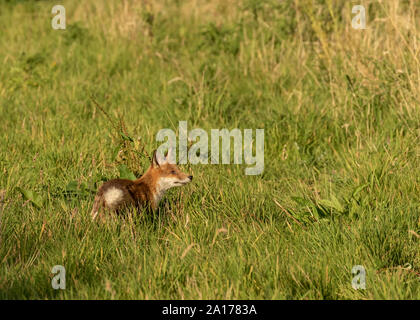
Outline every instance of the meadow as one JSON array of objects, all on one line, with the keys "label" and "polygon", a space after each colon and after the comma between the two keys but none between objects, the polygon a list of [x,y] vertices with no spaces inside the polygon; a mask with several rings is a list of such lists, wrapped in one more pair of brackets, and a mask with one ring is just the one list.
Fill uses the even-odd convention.
[{"label": "meadow", "polygon": [[[54,30],[51,25],[53,1],[0,1],[0,299],[420,299],[420,3],[415,0],[282,0],[172,0],[141,1],[65,0],[60,2],[66,9],[66,30]],[[183,170],[195,176],[192,184],[169,192],[155,213],[129,211],[125,216],[110,216],[102,223],[89,218],[95,191],[103,181],[121,176],[141,175],[148,166],[150,153],[161,144],[155,138],[159,130],[167,127],[178,133],[178,121],[188,121],[188,128],[264,129],[264,172],[259,175],[244,175],[245,164],[182,165]],[[358,4],[366,6],[367,29],[352,29],[352,6]],[[66,289],[54,290],[51,284],[55,264],[66,268]],[[360,264],[366,271],[366,289],[354,290],[352,268]]]}]

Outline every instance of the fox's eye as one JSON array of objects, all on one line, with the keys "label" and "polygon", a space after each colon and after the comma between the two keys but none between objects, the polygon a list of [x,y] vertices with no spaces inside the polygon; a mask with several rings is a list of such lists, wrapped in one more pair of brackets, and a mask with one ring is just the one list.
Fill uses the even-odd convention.
[{"label": "fox's eye", "polygon": [[176,174],[175,170],[173,170],[172,169],[171,174]]}]

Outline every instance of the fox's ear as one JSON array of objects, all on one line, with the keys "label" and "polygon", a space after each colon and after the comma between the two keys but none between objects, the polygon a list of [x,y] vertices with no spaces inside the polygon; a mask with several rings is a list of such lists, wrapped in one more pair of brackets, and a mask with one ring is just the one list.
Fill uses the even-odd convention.
[{"label": "fox's ear", "polygon": [[166,162],[170,163],[172,164],[176,162],[173,158],[172,160],[173,156],[175,159],[176,155],[173,151],[173,147],[170,147],[169,149],[168,147],[168,151],[166,157]]},{"label": "fox's ear", "polygon": [[155,150],[153,154],[152,165],[154,167],[158,167],[164,163],[165,161],[165,160],[162,154],[157,150]]},{"label": "fox's ear", "polygon": [[154,150],[152,160],[152,167],[158,167],[159,165],[159,163],[157,157],[157,152],[158,151]]},{"label": "fox's ear", "polygon": [[172,148],[168,148],[167,155],[166,154],[166,159],[169,159],[171,156],[172,152]]}]

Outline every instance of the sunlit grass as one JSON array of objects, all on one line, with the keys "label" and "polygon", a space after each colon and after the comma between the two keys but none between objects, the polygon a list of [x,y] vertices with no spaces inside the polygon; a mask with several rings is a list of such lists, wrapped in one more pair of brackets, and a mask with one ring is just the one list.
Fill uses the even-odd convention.
[{"label": "sunlit grass", "polygon": [[[0,1],[0,219],[0,298],[13,299],[420,299],[419,113],[420,81],[419,44],[420,5],[415,1],[336,1],[332,0],[228,1],[79,1],[63,1],[67,15],[67,30],[51,29],[51,1]],[[140,175],[148,166],[147,155],[141,152],[143,145],[149,154],[159,145],[155,138],[160,128],[178,129],[178,121],[187,120],[189,128],[265,129],[265,171],[260,176],[245,176],[246,165],[187,165],[182,168],[195,176],[192,184],[170,192],[154,216],[140,214],[109,218],[105,223],[92,222],[89,215],[96,187],[101,181],[120,176],[122,165]],[[123,118],[130,141],[121,147],[109,121],[92,100],[92,95],[113,119]],[[368,10],[367,30],[351,29],[351,6],[362,2]],[[64,265],[67,273],[66,290],[52,290],[52,266]],[[366,267],[366,290],[353,290],[351,269],[357,264]]]}]

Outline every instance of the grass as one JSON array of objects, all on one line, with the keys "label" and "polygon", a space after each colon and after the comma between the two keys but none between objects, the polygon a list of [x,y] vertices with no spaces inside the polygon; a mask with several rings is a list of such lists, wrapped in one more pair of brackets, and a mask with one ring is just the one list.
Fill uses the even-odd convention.
[{"label": "grass", "polygon": [[[414,0],[363,1],[309,0],[262,1],[192,1],[65,1],[67,30],[52,30],[52,1],[1,1],[0,6],[0,193],[0,299],[420,299],[419,111],[420,83],[420,4]],[[261,176],[244,176],[245,165],[187,165],[182,168],[195,176],[192,184],[170,192],[154,215],[130,214],[123,218],[110,217],[106,223],[92,222],[89,215],[96,187],[102,181],[134,172],[138,175],[147,168],[151,151],[159,145],[154,138],[161,128],[177,129],[180,120],[187,120],[189,128],[265,129],[265,169]],[[351,26],[353,4],[365,4],[368,16],[366,30],[354,30]],[[52,290],[52,266],[63,265],[66,269],[66,290]],[[357,264],[366,268],[366,290],[353,290],[351,269]],[[125,125],[124,141],[92,100],[92,96],[118,125]]]}]

